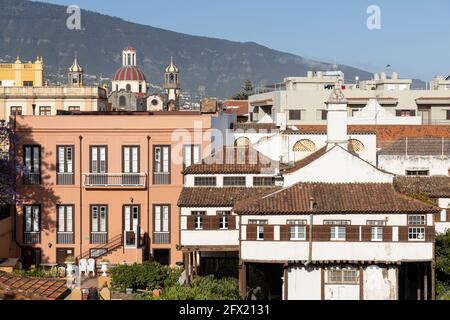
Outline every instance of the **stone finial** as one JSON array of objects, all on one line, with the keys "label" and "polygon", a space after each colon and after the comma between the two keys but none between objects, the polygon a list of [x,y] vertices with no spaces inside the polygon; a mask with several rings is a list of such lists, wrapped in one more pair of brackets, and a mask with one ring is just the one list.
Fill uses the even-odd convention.
[{"label": "stone finial", "polygon": [[328,104],[337,103],[347,103],[347,101],[340,87],[341,86],[336,85],[331,94],[327,102]]}]

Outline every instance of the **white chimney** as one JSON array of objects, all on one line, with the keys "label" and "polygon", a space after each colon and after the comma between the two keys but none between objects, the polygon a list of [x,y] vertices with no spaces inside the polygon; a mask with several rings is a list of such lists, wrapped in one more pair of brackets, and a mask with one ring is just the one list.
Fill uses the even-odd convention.
[{"label": "white chimney", "polygon": [[346,149],[348,148],[347,117],[348,119],[347,101],[340,87],[335,87],[327,103],[327,139],[328,149],[330,149],[337,144]]},{"label": "white chimney", "polygon": [[308,71],[307,74],[307,78],[313,78],[313,71]]}]

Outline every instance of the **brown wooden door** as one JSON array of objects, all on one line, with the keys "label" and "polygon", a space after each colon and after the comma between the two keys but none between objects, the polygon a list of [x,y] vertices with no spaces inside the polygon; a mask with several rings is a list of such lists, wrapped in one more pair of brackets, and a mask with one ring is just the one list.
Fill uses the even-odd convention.
[{"label": "brown wooden door", "polygon": [[40,266],[41,262],[41,249],[31,248],[23,248],[22,251],[22,266],[24,269],[28,269],[32,266],[36,266],[36,267]]},{"label": "brown wooden door", "polygon": [[57,249],[56,250],[56,263],[60,266],[65,266],[65,262],[68,257],[70,256],[74,256],[74,249],[72,248],[59,248]]}]

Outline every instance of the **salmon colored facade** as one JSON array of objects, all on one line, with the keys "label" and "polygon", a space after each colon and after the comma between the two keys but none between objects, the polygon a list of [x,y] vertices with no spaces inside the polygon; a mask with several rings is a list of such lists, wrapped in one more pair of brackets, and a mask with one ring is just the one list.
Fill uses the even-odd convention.
[{"label": "salmon colored facade", "polygon": [[[172,265],[182,261],[182,254],[176,247],[179,242],[179,212],[177,201],[183,185],[183,146],[189,146],[180,139],[193,139],[191,143],[207,154],[211,141],[211,118],[215,116],[194,112],[164,112],[153,114],[149,113],[120,115],[102,114],[63,115],[44,117],[16,117],[15,130],[19,137],[19,144],[15,146],[18,161],[25,166],[23,177],[19,179],[18,192],[21,203],[17,204],[15,219],[16,240],[21,249],[21,256],[24,266],[39,264],[61,264],[66,257],[107,259],[112,263],[138,263],[153,258],[160,262]],[[182,129],[185,133],[182,138],[178,134],[175,142],[172,136],[176,129]]]}]

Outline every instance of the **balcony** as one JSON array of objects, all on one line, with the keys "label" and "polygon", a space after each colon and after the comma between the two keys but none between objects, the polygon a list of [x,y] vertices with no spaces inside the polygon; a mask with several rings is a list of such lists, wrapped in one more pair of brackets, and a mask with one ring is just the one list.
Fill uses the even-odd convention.
[{"label": "balcony", "polygon": [[92,173],[88,174],[83,174],[83,184],[85,188],[92,189],[145,189],[147,185],[147,174],[135,173],[130,174],[126,173],[114,174],[105,173],[95,174]]},{"label": "balcony", "polygon": [[23,176],[23,184],[26,185],[40,185],[41,183],[41,174],[39,173],[24,173]]},{"label": "balcony", "polygon": [[91,232],[90,239],[90,243],[93,244],[104,244],[108,243],[108,233],[106,232]]},{"label": "balcony", "polygon": [[24,244],[29,245],[36,244],[40,244],[41,240],[40,238],[41,234],[40,232],[24,232]]},{"label": "balcony", "polygon": [[74,233],[72,232],[58,232],[57,235],[57,244],[73,244],[75,243],[74,238]]},{"label": "balcony", "polygon": [[74,185],[74,174],[72,173],[57,173],[57,185]]},{"label": "balcony", "polygon": [[153,244],[170,244],[170,232],[154,232],[153,237]]},{"label": "balcony", "polygon": [[170,179],[171,177],[170,173],[153,173],[153,184],[156,185],[167,185],[171,183]]}]

